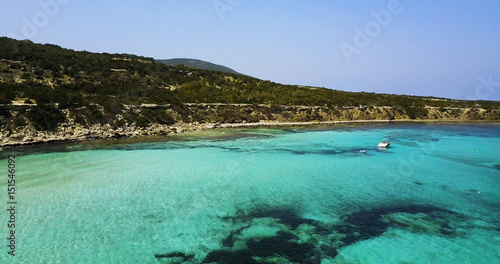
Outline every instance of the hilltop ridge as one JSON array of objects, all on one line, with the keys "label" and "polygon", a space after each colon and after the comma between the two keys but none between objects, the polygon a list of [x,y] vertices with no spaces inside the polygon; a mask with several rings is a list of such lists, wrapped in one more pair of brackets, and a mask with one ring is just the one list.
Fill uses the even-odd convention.
[{"label": "hilltop ridge", "polygon": [[174,58],[172,59],[159,59],[155,60],[155,62],[160,63],[162,63],[168,66],[172,66],[183,65],[189,67],[213,71],[219,71],[234,74],[241,74],[228,67],[221,65],[197,59],[181,58]]}]

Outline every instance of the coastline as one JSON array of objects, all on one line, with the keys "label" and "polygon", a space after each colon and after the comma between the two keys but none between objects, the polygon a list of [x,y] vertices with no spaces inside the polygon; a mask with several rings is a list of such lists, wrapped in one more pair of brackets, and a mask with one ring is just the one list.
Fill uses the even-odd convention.
[{"label": "coastline", "polygon": [[170,134],[180,134],[199,131],[228,128],[277,127],[311,126],[320,125],[355,124],[376,123],[448,123],[452,124],[463,123],[497,123],[500,121],[490,120],[476,120],[472,121],[456,120],[438,120],[416,119],[377,119],[373,120],[348,120],[326,121],[292,122],[277,122],[233,123],[180,123],[170,126],[155,124],[149,127],[132,127],[113,129],[108,126],[94,126],[90,128],[73,128],[70,130],[63,129],[63,131],[50,132],[44,131],[29,131],[37,134],[33,136],[25,137],[21,139],[0,137],[0,150],[3,148],[14,148],[20,146],[43,144],[54,142],[80,142],[98,140],[108,140],[128,138],[138,138],[148,136],[167,136]]}]

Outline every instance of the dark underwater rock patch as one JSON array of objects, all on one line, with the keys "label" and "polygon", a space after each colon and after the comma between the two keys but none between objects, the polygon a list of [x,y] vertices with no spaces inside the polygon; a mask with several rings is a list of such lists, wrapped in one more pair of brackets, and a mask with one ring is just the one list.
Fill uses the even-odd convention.
[{"label": "dark underwater rock patch", "polygon": [[300,244],[290,240],[298,239],[298,237],[287,232],[279,231],[276,236],[259,240],[252,240],[247,243],[249,250],[259,257],[270,257],[276,254],[280,256],[284,256],[289,260],[293,262],[301,262],[312,255],[312,252],[314,248],[314,245],[306,243],[304,244]]},{"label": "dark underwater rock patch", "polygon": [[378,151],[375,148],[369,149],[365,147],[353,147],[355,148],[349,147],[351,148],[338,148],[326,149],[314,151],[295,150],[291,149],[274,149],[277,151],[283,152],[287,152],[296,155],[336,155],[351,154],[355,154],[355,155],[359,154],[360,150]]},{"label": "dark underwater rock patch", "polygon": [[233,152],[246,152],[241,149],[242,148],[236,147],[227,147],[219,146],[215,146],[213,147],[218,148],[223,150],[227,150]]},{"label": "dark underwater rock patch", "polygon": [[180,252],[172,252],[174,253],[162,254],[155,254],[155,258],[158,259],[170,259],[174,261],[179,263],[183,263],[190,260],[194,258],[194,254],[188,254],[190,255]]},{"label": "dark underwater rock patch", "polygon": [[209,253],[205,258],[202,263],[210,263],[214,262],[220,264],[231,264],[235,263],[250,264],[256,264],[260,263],[253,258],[255,254],[249,250],[239,250],[235,251],[229,250],[217,250]]},{"label": "dark underwater rock patch", "polygon": [[[367,150],[367,153],[371,153],[376,151],[380,151],[380,149],[376,148],[357,147],[341,148],[332,148],[330,149],[322,149],[314,151],[293,149],[291,148],[270,148],[266,151],[274,152],[289,153],[295,155],[343,155],[348,154],[357,156],[361,150]],[[206,144],[204,145],[199,145],[195,147],[186,146],[185,148],[213,148],[220,149],[232,152],[241,153],[246,153],[253,152],[253,150],[245,149],[237,147],[230,147],[214,145]],[[389,151],[385,153],[390,153]]]},{"label": "dark underwater rock patch", "polygon": [[[230,233],[222,242],[224,248],[210,252],[204,259],[202,263],[274,263],[278,260],[299,263],[321,263],[322,259],[327,258],[334,259],[337,255],[340,248],[365,240],[380,236],[390,228],[398,228],[416,232],[449,237],[457,237],[459,233],[457,227],[463,219],[458,213],[435,206],[407,204],[401,204],[392,206],[381,207],[362,210],[346,215],[342,224],[329,225],[313,220],[301,217],[293,207],[277,207],[261,206],[248,213],[239,210],[234,217],[225,217],[224,219],[239,224],[239,228]],[[262,219],[273,219],[266,223],[281,229],[275,235],[260,237],[250,237],[242,235],[248,228],[252,228],[255,223],[262,223]]]},{"label": "dark underwater rock patch", "polygon": [[236,239],[235,240],[235,236],[239,234],[245,229],[249,227],[248,225],[244,227],[231,232],[224,240],[223,238],[222,244],[223,246],[228,247],[233,247]]},{"label": "dark underwater rock patch", "polygon": [[311,224],[313,225],[317,223],[312,220],[306,219],[298,216],[297,212],[290,208],[259,208],[248,215],[251,219],[256,218],[272,218],[277,220],[281,223],[289,226],[295,229],[302,224]]},{"label": "dark underwater rock patch", "polygon": [[292,262],[302,262],[313,257],[313,253],[314,245],[306,243],[303,244],[293,241],[299,238],[297,236],[287,232],[279,231],[276,236],[260,239],[253,239],[246,242],[248,249],[240,250],[218,250],[210,252],[203,261],[203,263],[209,263],[214,262],[221,263],[261,263],[255,260],[257,258],[264,259],[270,257],[280,256],[287,259]]},{"label": "dark underwater rock patch", "polygon": [[419,144],[416,142],[404,140],[395,140],[394,142],[398,145],[406,146],[411,147],[419,147]]},{"label": "dark underwater rock patch", "polygon": [[[297,211],[290,207],[275,207],[261,206],[248,213],[238,211],[234,217],[230,218],[225,217],[224,219],[245,225],[230,233],[221,243],[226,249],[217,250],[210,252],[202,262],[207,263],[213,262],[220,263],[274,263],[276,259],[287,260],[291,262],[306,263],[320,263],[322,256],[337,256],[337,250],[324,244],[323,249],[312,243],[298,243],[299,237],[295,234],[298,227],[304,224],[315,226],[320,226],[319,222],[312,220],[303,218],[298,215]],[[244,230],[251,227],[257,219],[274,219],[270,221],[283,228],[274,235],[269,237],[255,237],[243,239],[241,235]],[[243,241],[247,248],[234,248],[237,241],[240,246]]]},{"label": "dark underwater rock patch", "polygon": [[250,138],[251,139],[263,139],[272,138],[276,136],[268,134],[252,133],[233,133],[229,132],[230,133],[215,136],[208,138],[207,139],[207,140],[216,142],[223,141],[233,141],[237,140]]},{"label": "dark underwater rock patch", "polygon": [[292,150],[284,150],[296,155],[300,155],[311,154],[311,152],[304,151]]},{"label": "dark underwater rock patch", "polygon": [[[414,227],[418,230],[418,225],[410,223],[412,219],[415,220],[415,215],[424,216],[429,218],[428,221],[433,221],[440,227],[435,231],[442,235],[446,236],[452,233],[452,229],[446,221],[449,216],[458,218],[462,217],[455,212],[437,207],[424,205],[397,205],[390,207],[384,207],[358,211],[358,212],[349,215],[345,221],[347,225],[343,226],[341,232],[347,235],[342,240],[347,246],[358,241],[365,240],[382,235],[391,226],[400,227]],[[393,218],[384,218],[384,216],[397,213],[409,215],[409,222],[405,223]]]},{"label": "dark underwater rock patch", "polygon": [[308,131],[306,131],[297,129],[287,128],[281,128],[280,130],[283,132],[293,134],[300,133],[304,133]]}]

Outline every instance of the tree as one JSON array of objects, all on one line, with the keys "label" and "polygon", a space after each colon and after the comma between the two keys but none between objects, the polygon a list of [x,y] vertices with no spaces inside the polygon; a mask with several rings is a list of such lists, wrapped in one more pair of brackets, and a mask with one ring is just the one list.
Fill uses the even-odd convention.
[{"label": "tree", "polygon": [[47,130],[54,130],[61,123],[65,121],[65,117],[63,113],[57,108],[51,105],[39,105],[31,108],[31,109],[27,114],[28,119],[32,122],[35,128],[40,131]]}]

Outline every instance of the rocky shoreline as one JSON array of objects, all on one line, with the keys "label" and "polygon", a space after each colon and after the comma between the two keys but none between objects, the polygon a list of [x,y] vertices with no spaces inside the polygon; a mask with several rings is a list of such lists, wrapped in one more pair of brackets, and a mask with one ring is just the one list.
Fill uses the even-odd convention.
[{"label": "rocky shoreline", "polygon": [[196,131],[216,128],[217,124],[179,124],[175,126],[170,126],[157,124],[153,124],[148,127],[138,127],[134,126],[126,127],[120,127],[116,129],[111,128],[109,124],[103,125],[94,125],[89,128],[74,126],[62,126],[56,131],[38,131],[31,127],[22,128],[13,133],[5,132],[0,135],[0,147],[9,147],[36,144],[60,141],[77,141],[100,140],[124,138],[135,138],[152,135],[165,135],[173,133],[180,133]]},{"label": "rocky shoreline", "polygon": [[[346,123],[402,122],[500,122],[500,110],[448,108],[440,108],[426,107],[426,115],[422,118],[412,118],[394,107],[353,107],[335,108],[307,106],[230,105],[225,104],[187,104],[189,114],[183,117],[169,106],[145,105],[134,107],[129,107],[128,111],[132,111],[138,115],[144,114],[149,109],[155,109],[155,111],[165,111],[175,119],[175,123],[167,125],[152,121],[146,125],[141,126],[134,122],[126,122],[119,126],[108,123],[101,124],[83,125],[70,115],[68,110],[63,110],[66,116],[66,120],[51,131],[36,130],[31,122],[25,122],[25,125],[9,129],[4,126],[0,132],[0,148],[5,147],[44,143],[59,141],[80,141],[125,138],[137,138],[145,136],[164,135],[198,131],[210,129],[225,128],[272,126],[296,126],[319,125],[330,125]],[[29,106],[17,109],[11,107],[12,116],[16,117],[29,110]],[[117,120],[122,118],[123,113],[116,115]]]},{"label": "rocky shoreline", "polygon": [[60,141],[76,141],[99,140],[126,138],[136,138],[146,136],[176,134],[221,128],[253,127],[264,126],[299,126],[327,124],[346,123],[375,122],[388,122],[391,120],[366,120],[362,121],[342,121],[320,122],[271,122],[249,123],[208,123],[202,124],[196,123],[179,123],[172,126],[156,124],[146,127],[139,127],[133,126],[114,129],[109,125],[94,125],[89,128],[74,126],[63,125],[56,131],[38,131],[31,127],[22,128],[13,133],[7,132],[0,134],[0,147],[8,147],[46,143]]},{"label": "rocky shoreline", "polygon": [[[33,128],[28,127],[14,133],[8,134],[4,133],[0,135],[0,148],[39,144],[54,142],[75,141],[106,140],[124,138],[138,138],[148,136],[176,134],[222,128],[264,127],[283,126],[301,126],[324,125],[364,123],[414,122],[453,123],[463,123],[463,121],[449,120],[413,120],[409,119],[389,120],[356,120],[334,121],[298,122],[269,122],[247,123],[206,123],[202,124],[196,123],[179,123],[172,126],[156,124],[146,127],[137,127],[133,126],[129,127],[113,129],[110,125],[95,125],[89,128],[69,126],[62,126],[59,130],[54,132],[44,131],[37,131]],[[486,123],[492,121],[482,121]]]}]

